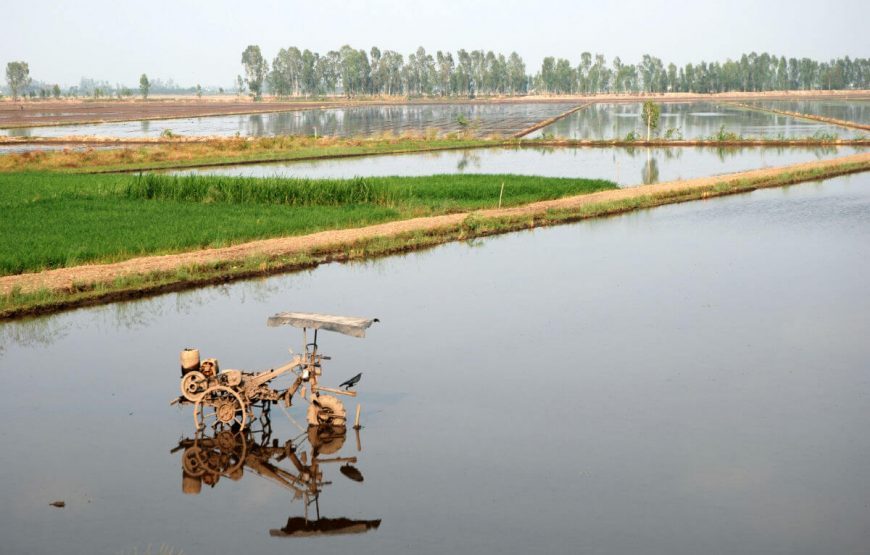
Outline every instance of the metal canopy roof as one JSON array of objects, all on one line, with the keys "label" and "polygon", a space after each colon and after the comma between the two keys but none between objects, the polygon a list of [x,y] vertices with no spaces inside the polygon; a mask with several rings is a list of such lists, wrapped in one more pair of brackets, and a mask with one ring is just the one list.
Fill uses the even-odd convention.
[{"label": "metal canopy roof", "polygon": [[355,337],[365,337],[365,330],[371,326],[373,322],[380,321],[376,319],[371,319],[300,312],[282,312],[268,318],[267,323],[268,327],[275,327],[283,325],[289,325],[300,328],[322,329],[336,332]]}]

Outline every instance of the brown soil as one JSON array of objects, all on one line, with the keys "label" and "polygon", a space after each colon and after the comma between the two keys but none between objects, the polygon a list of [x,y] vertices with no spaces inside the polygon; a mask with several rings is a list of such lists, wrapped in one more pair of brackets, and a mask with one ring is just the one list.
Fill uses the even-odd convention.
[{"label": "brown soil", "polygon": [[514,138],[521,138],[533,132],[543,128],[572,114],[592,104],[590,102],[574,107],[556,116],[538,122],[531,126],[521,130],[511,136]]},{"label": "brown soil", "polygon": [[[171,271],[192,265],[241,260],[254,256],[282,256],[308,252],[315,248],[323,249],[351,244],[361,240],[399,235],[404,233],[435,230],[461,224],[469,213],[458,213],[442,216],[419,218],[359,228],[328,231],[307,235],[254,241],[229,247],[208,249],[169,255],[141,257],[117,263],[85,265],[0,278],[0,294],[8,294],[16,287],[23,293],[36,291],[45,288],[51,290],[70,290],[74,284],[106,283],[123,276]],[[744,179],[762,179],[792,172],[831,168],[847,164],[870,164],[870,153],[863,153],[839,158],[688,180],[676,181],[601,192],[536,203],[514,208],[486,210],[475,212],[482,217],[495,217],[528,216],[545,213],[550,210],[573,209],[586,205],[629,199],[648,195],[686,191]]]},{"label": "brown soil", "polygon": [[668,93],[647,95],[635,94],[606,94],[590,96],[553,96],[541,95],[518,97],[500,97],[477,99],[438,98],[409,100],[404,97],[392,97],[356,99],[331,98],[327,100],[297,100],[291,101],[268,99],[257,103],[231,96],[216,98],[158,98],[145,100],[104,101],[79,100],[13,101],[9,99],[0,101],[0,128],[112,122],[263,113],[309,109],[367,105],[462,103],[474,104],[503,103],[625,102],[637,102],[649,97],[661,102],[682,102],[696,100],[800,99],[819,98],[831,99],[870,98],[870,91],[770,91],[759,93],[745,93],[737,92],[712,94]]}]

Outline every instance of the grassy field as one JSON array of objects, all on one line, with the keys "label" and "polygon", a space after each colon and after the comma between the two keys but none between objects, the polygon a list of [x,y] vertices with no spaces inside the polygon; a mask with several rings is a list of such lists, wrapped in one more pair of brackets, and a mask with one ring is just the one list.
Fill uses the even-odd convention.
[{"label": "grassy field", "polygon": [[92,262],[116,261],[140,255],[169,253],[204,247],[224,246],[260,238],[304,234],[323,230],[361,226],[408,218],[495,207],[504,182],[503,207],[615,188],[609,181],[502,175],[437,175],[421,177],[389,177],[330,180],[117,174],[89,175],[46,173],[0,173],[0,276]]}]

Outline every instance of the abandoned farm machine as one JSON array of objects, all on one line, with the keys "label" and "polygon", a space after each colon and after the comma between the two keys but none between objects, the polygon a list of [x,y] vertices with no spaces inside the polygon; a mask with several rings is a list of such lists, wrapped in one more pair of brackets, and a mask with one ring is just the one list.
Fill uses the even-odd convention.
[{"label": "abandoned farm machine", "polygon": [[[297,394],[308,403],[307,420],[309,426],[328,426],[342,428],[346,426],[347,414],[343,404],[336,395],[355,397],[357,393],[349,390],[360,380],[360,373],[340,385],[344,390],[320,385],[323,369],[322,362],[331,358],[319,352],[318,333],[321,329],[355,337],[364,337],[366,329],[379,320],[297,312],[283,312],[268,318],[267,325],[271,327],[289,325],[303,330],[303,351],[281,367],[259,372],[247,372],[231,369],[221,370],[217,358],[200,359],[198,349],[185,349],[181,354],[181,396],[172,403],[193,404],[195,424],[198,430],[212,429],[217,430],[224,429],[243,430],[254,420],[253,408],[259,405],[267,410],[270,404],[281,402],[288,408]],[[271,382],[286,374],[295,375],[295,379],[287,389],[274,389]],[[314,330],[313,341],[307,339],[309,329]],[[357,405],[356,422],[358,426],[359,409]]]}]

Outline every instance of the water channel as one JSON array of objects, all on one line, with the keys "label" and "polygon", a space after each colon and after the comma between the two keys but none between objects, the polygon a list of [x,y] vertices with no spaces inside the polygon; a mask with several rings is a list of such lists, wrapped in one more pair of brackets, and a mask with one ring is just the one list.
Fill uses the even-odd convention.
[{"label": "water channel", "polygon": [[326,160],[211,167],[173,171],[177,174],[239,175],[255,177],[278,176],[302,178],[348,178],[358,176],[409,176],[460,173],[506,173],[544,176],[607,179],[626,186],[708,176],[838,157],[865,151],[861,147],[773,148],[593,148],[560,148],[486,148],[397,155],[359,157]]},{"label": "water channel", "polygon": [[[6,416],[0,432],[0,534],[3,554],[140,552],[163,545],[188,553],[599,553],[607,554],[858,553],[870,543],[866,509],[870,498],[870,346],[866,276],[870,275],[870,174],[866,173],[438,247],[427,251],[190,291],[0,325],[0,403]],[[359,450],[352,435],[337,454],[356,457],[361,482],[331,466],[318,508],[324,516],[380,522],[357,534],[301,538],[280,534],[304,511],[300,499],[247,467],[200,483],[198,495],[184,479],[181,448],[194,432],[190,408],[168,406],[178,392],[178,351],[193,345],[228,368],[261,369],[282,363],[301,341],[294,329],[265,327],[266,316],[289,309],[379,317],[365,340],[324,333],[319,342],[332,357],[323,375],[331,386],[361,371],[358,400],[363,408]],[[281,411],[272,409],[273,437],[283,442],[301,433]],[[301,422],[298,406],[288,413]]]}]

